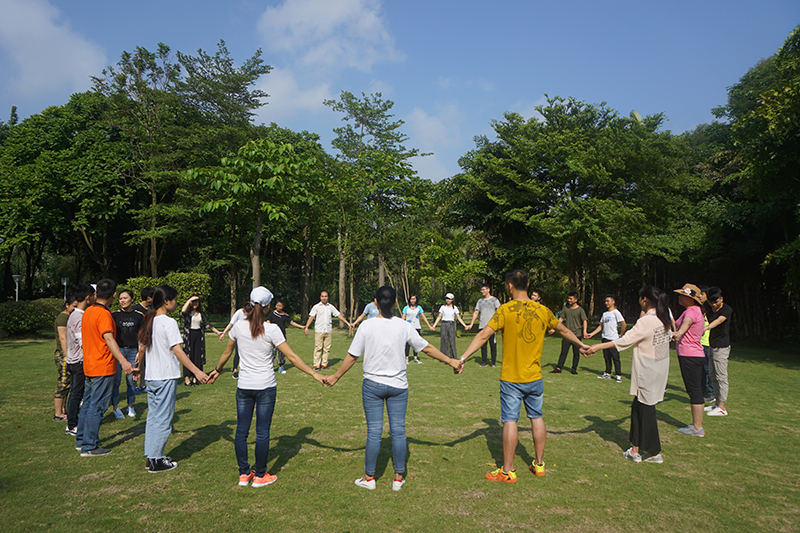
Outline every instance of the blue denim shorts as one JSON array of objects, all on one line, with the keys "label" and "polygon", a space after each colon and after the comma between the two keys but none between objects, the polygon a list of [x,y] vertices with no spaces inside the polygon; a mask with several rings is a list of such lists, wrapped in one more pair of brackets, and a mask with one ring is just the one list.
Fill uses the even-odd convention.
[{"label": "blue denim shorts", "polygon": [[501,415],[501,423],[515,421],[519,420],[521,404],[524,402],[527,415],[528,418],[533,419],[542,418],[543,390],[543,381],[540,379],[536,381],[525,383],[517,383],[502,381],[500,383]]}]

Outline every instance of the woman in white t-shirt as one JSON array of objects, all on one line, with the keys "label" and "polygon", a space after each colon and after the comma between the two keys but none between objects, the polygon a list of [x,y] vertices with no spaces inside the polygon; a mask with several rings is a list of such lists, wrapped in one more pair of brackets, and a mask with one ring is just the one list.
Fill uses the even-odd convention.
[{"label": "woman in white t-shirt", "polygon": [[620,351],[633,346],[630,393],[634,398],[631,409],[631,425],[629,437],[632,446],[623,453],[624,457],[636,463],[645,462],[660,464],[664,461],[661,448],[655,405],[663,400],[669,373],[669,349],[672,323],[670,317],[666,294],[651,286],[646,286],[639,291],[639,301],[643,314],[631,329],[619,339],[592,345],[581,352],[590,357],[599,350],[614,347]]},{"label": "woman in white t-shirt", "polygon": [[[237,421],[234,444],[239,471],[239,486],[247,486],[251,481],[254,488],[266,486],[276,481],[277,477],[267,472],[270,430],[276,398],[276,381],[273,367],[276,349],[282,353],[300,370],[314,377],[318,382],[323,383],[323,376],[312,370],[288,345],[278,325],[266,322],[265,317],[273,297],[272,292],[260,286],[251,290],[250,301],[244,308],[245,319],[237,321],[230,329],[228,344],[215,369],[210,373],[209,382],[213,383],[237,346],[239,355],[239,376],[236,393]],[[252,469],[248,460],[247,441],[254,411],[256,415],[255,461]]]},{"label": "woman in white t-shirt", "polygon": [[334,375],[325,377],[325,383],[332,387],[354,364],[359,356],[364,356],[363,365],[362,399],[367,425],[367,436],[365,450],[365,475],[354,481],[357,486],[372,490],[376,488],[375,473],[382,433],[384,405],[387,411],[392,441],[392,451],[395,474],[392,489],[399,492],[404,484],[406,447],[405,418],[408,399],[407,363],[404,356],[404,346],[409,342],[416,351],[422,351],[433,358],[448,364],[456,371],[462,366],[458,359],[451,359],[424,340],[409,323],[398,317],[393,316],[393,308],[396,303],[396,291],[387,285],[376,291],[376,299],[380,312],[379,316],[364,323],[357,331],[344,361]]},{"label": "woman in white t-shirt", "polygon": [[[418,334],[421,334],[421,330],[420,317],[431,329],[431,326],[426,316],[422,307],[418,305],[418,298],[416,294],[409,295],[408,305],[405,306],[402,311],[402,319],[411,324]],[[409,360],[409,353],[410,345],[406,343],[405,352],[405,356],[407,363]],[[413,361],[418,364],[422,364],[418,357],[418,352],[414,350],[414,357]]]},{"label": "woman in white t-shirt", "polygon": [[441,320],[442,326],[440,336],[440,350],[452,358],[457,358],[456,339],[456,331],[455,320],[457,319],[466,330],[467,326],[461,318],[459,309],[454,304],[454,295],[448,292],[445,296],[446,304],[439,307],[439,313],[430,329],[434,330]]},{"label": "woman in white t-shirt", "polygon": [[154,292],[152,305],[145,315],[138,337],[140,348],[135,362],[138,367],[142,360],[146,361],[145,378],[148,400],[148,409],[145,432],[145,454],[147,458],[146,466],[149,472],[155,473],[173,469],[178,464],[164,455],[166,443],[171,432],[171,423],[174,414],[177,382],[181,376],[180,367],[181,363],[193,374],[200,383],[206,383],[209,377],[193,363],[181,348],[182,336],[176,320],[167,315],[177,308],[177,290],[167,285],[161,285]]}]

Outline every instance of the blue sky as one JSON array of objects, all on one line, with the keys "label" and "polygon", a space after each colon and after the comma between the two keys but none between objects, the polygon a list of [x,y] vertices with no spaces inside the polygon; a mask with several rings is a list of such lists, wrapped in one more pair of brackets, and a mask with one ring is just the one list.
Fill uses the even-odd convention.
[{"label": "blue sky", "polygon": [[321,103],[347,89],[355,94],[379,92],[395,102],[395,115],[406,122],[407,145],[435,155],[414,161],[420,176],[438,181],[459,172],[458,158],[474,147],[474,135],[492,135],[491,122],[511,110],[530,118],[546,94],[573,97],[596,104],[604,101],[625,116],[634,108],[644,115],[662,112],[669,118],[664,128],[679,133],[713,119],[709,109],[726,102],[726,90],[759,60],[775,53],[800,20],[800,3],[796,0],[719,0],[658,2],[621,0],[616,2],[509,0],[484,1],[266,0],[94,2],[47,0],[0,0],[0,118],[6,121],[11,105],[16,105],[22,118],[67,101],[70,94],[90,88],[90,76],[115,63],[122,52],[140,46],[153,50],[160,41],[183,53],[213,52],[222,38],[239,64],[260,48],[274,70],[259,81],[259,87],[271,95],[256,121],[319,133],[327,151],[341,117]]}]

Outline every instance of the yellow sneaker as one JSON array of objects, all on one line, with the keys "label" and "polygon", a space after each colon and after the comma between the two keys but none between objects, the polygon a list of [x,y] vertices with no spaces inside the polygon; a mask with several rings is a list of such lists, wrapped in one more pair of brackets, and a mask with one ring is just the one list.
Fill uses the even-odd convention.
[{"label": "yellow sneaker", "polygon": [[537,476],[542,477],[546,475],[544,462],[542,462],[542,463],[538,465],[534,463],[529,466],[529,470]]}]

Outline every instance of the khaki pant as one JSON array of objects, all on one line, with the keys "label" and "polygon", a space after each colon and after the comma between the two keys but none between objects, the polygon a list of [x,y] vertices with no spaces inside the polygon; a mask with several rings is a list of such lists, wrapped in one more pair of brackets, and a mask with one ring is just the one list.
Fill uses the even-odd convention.
[{"label": "khaki pant", "polygon": [[323,333],[315,332],[315,343],[313,359],[313,367],[326,367],[328,364],[328,360],[331,344],[332,336],[332,332]]},{"label": "khaki pant", "polygon": [[722,348],[712,348],[713,359],[709,367],[709,376],[712,382],[714,390],[714,395],[717,401],[722,402],[727,402],[729,388],[728,377],[728,361],[730,353],[730,346]]}]

